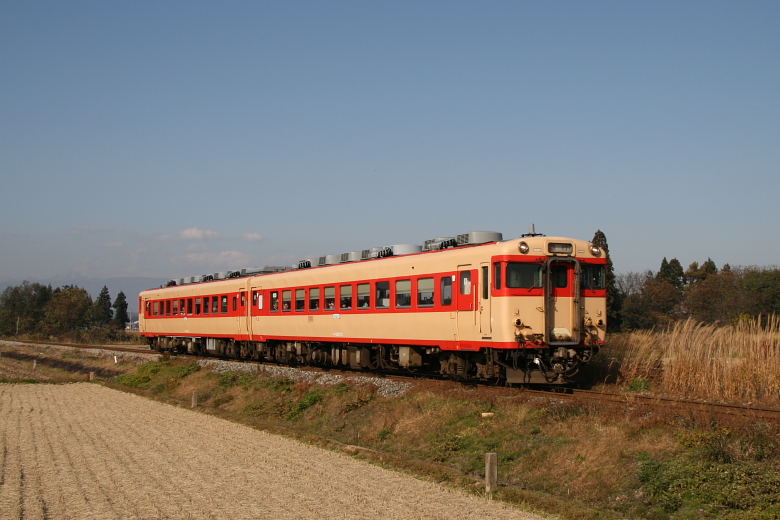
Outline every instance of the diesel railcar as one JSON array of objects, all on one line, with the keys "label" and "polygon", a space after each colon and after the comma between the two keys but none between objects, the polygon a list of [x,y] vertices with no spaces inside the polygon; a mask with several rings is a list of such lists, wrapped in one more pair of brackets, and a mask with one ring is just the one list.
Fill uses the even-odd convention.
[{"label": "diesel railcar", "polygon": [[565,383],[578,380],[578,372],[602,346],[606,332],[605,252],[587,241],[532,233],[504,241],[500,233],[477,232],[426,241],[422,246],[402,245],[308,259],[292,267],[250,269],[172,280],[165,287],[143,291],[139,296],[139,330],[154,350],[303,365],[443,374],[457,380],[473,379],[510,383]]}]

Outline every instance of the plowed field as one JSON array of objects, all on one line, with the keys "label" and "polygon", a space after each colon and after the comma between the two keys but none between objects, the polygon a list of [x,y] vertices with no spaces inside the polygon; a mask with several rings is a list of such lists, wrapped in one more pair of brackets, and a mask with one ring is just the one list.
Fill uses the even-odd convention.
[{"label": "plowed field", "polygon": [[341,455],[191,411],[150,401],[136,396],[85,383],[65,385],[0,385],[0,518],[104,519],[133,518],[293,519],[351,518],[529,519],[539,517],[377,467]]}]

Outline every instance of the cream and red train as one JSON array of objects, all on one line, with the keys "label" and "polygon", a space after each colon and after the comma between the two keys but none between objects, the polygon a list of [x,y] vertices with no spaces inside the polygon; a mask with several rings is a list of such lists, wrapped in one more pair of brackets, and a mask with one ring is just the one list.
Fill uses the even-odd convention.
[{"label": "cream and red train", "polygon": [[455,237],[426,241],[424,246],[395,246],[301,261],[295,268],[270,268],[220,273],[169,282],[166,287],[144,291],[139,296],[139,330],[153,348],[204,355],[331,367],[344,366],[367,369],[436,372],[457,379],[476,379],[518,383],[562,383],[572,381],[603,343],[606,331],[605,253],[587,241],[539,235],[532,232],[519,238],[503,241],[500,233],[474,232]]}]

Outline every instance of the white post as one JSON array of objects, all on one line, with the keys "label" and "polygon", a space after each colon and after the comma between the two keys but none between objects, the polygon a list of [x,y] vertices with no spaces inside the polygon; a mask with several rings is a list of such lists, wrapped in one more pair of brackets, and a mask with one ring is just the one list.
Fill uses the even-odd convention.
[{"label": "white post", "polygon": [[487,453],[485,459],[485,476],[486,492],[489,493],[497,489],[497,453]]},{"label": "white post", "polygon": [[191,407],[193,408],[198,406],[198,393],[197,391],[193,391],[192,394],[192,402]]}]

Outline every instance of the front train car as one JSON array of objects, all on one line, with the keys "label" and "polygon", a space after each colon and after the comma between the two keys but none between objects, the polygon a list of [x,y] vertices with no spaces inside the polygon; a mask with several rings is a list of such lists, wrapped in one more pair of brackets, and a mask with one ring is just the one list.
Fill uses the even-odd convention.
[{"label": "front train car", "polygon": [[603,345],[606,329],[605,253],[589,242],[561,237],[547,237],[532,232],[517,239],[504,240],[499,232],[471,232],[454,237],[428,240],[421,246],[401,245],[307,259],[292,267],[267,267],[172,280],[165,287],[142,292],[139,298],[139,327],[153,348],[231,358],[361,369],[442,374],[457,380],[478,380],[510,384],[544,383],[561,384],[581,380],[581,369]]}]

